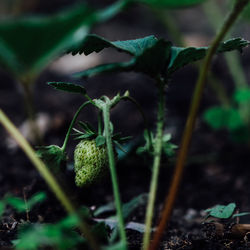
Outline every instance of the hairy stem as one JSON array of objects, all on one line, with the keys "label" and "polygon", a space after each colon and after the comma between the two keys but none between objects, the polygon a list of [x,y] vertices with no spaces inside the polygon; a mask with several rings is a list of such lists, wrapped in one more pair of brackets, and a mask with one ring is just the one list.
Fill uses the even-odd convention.
[{"label": "hairy stem", "polygon": [[158,105],[157,124],[157,129],[155,142],[154,149],[154,155],[152,171],[152,176],[150,185],[149,198],[147,206],[145,224],[145,232],[143,238],[143,244],[142,249],[146,250],[149,246],[150,240],[151,230],[153,215],[155,201],[157,189],[158,179],[162,150],[162,142],[164,126],[165,106],[165,101],[164,84],[165,83],[160,80],[159,79],[158,85],[158,89],[159,101]]},{"label": "hairy stem", "polygon": [[108,152],[109,163],[111,176],[112,183],[114,196],[117,215],[118,224],[119,226],[120,238],[123,243],[123,245],[127,250],[127,245],[125,227],[122,211],[122,206],[120,196],[118,181],[115,165],[115,157],[113,149],[111,134],[110,129],[110,108],[109,104],[106,103],[102,108],[103,112],[104,127],[106,142],[106,144]]},{"label": "hairy stem", "polygon": [[178,190],[180,184],[189,147],[197,113],[200,103],[203,91],[205,85],[205,81],[209,68],[212,58],[218,47],[220,42],[228,31],[239,15],[243,9],[250,0],[238,0],[229,16],[227,18],[224,24],[212,43],[204,60],[201,68],[194,92],[191,105],[190,107],[189,114],[187,119],[177,160],[174,175],[170,187],[169,192],[166,198],[164,208],[162,213],[160,222],[158,226],[151,245],[150,249],[157,249],[161,238],[163,233],[170,218],[176,198]]},{"label": "hairy stem", "polygon": [[86,101],[88,102],[83,103],[79,108],[75,114],[68,129],[67,134],[66,134],[64,142],[62,147],[62,151],[65,152],[66,148],[69,138],[71,131],[73,127],[78,116],[83,108],[89,104],[93,102],[90,101]]},{"label": "hairy stem", "polygon": [[[76,214],[77,216],[77,211],[74,206],[68,198],[56,180],[49,170],[41,160],[37,156],[35,152],[30,145],[25,139],[14,125],[8,118],[0,108],[0,122],[10,134],[14,138],[38,171],[47,183],[49,187],[64,207],[66,211],[70,214]],[[92,249],[96,250],[100,249],[91,232],[89,231],[88,226],[85,222],[81,220],[80,226],[79,226],[82,232],[88,241]]]}]

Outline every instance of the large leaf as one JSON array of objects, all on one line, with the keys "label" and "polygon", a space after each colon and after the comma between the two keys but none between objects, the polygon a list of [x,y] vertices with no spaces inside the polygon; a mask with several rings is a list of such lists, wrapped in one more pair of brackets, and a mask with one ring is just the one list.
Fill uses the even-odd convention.
[{"label": "large leaf", "polygon": [[[209,47],[199,47],[197,48],[193,47],[183,48],[172,46],[170,42],[151,36],[133,40],[111,42],[101,37],[94,35],[88,35],[83,43],[76,47],[72,48],[71,52],[74,54],[79,53],[83,53],[87,55],[94,52],[99,52],[105,48],[111,47],[121,52],[129,53],[133,56],[131,60],[127,62],[123,62],[100,65],[78,73],[73,75],[78,78],[83,77],[89,77],[103,73],[111,72],[134,71],[144,73],[152,77],[156,77],[158,75],[168,76],[188,64],[201,59],[204,58]],[[249,42],[240,38],[234,38],[221,43],[217,51],[218,53],[234,50],[240,50],[249,44]]]},{"label": "large leaf", "polygon": [[[105,72],[109,72],[132,71],[141,72],[147,74],[151,76],[155,76],[159,74],[163,71],[166,66],[166,63],[170,56],[170,51],[171,43],[162,39],[158,39],[153,36],[144,37],[139,39],[122,41],[110,42],[100,37],[91,35],[87,37],[85,43],[83,43],[81,48],[76,49],[76,47],[73,51],[73,53],[83,53],[88,54],[94,52],[98,52],[105,48],[110,47],[115,48],[116,50],[131,54],[133,56],[131,60],[127,62],[116,63],[110,64],[101,65],[82,72],[77,73],[73,76],[77,77],[88,77],[96,75]],[[92,44],[88,41],[92,40]]]},{"label": "large leaf", "polygon": [[105,48],[113,47],[119,51],[126,52],[132,55],[137,56],[143,53],[144,50],[148,48],[153,46],[157,41],[157,38],[153,35],[133,40],[117,41],[112,42],[107,40],[102,37],[93,34],[87,36],[82,43],[77,46],[73,47],[69,52],[70,52],[74,55],[78,53],[80,54],[85,53],[83,54],[88,55],[94,52],[99,52]]},{"label": "large leaf", "polygon": [[97,11],[94,11],[84,4],[78,5],[73,8],[51,16],[39,17],[29,17],[2,21],[0,24],[0,63],[8,69],[12,73],[19,77],[23,75],[36,75],[54,58],[70,48],[83,41],[88,32],[90,27],[95,23],[104,21],[111,18],[124,8],[127,2],[128,1],[124,0],[111,5],[105,9]]},{"label": "large leaf", "polygon": [[180,8],[189,7],[193,5],[199,4],[205,1],[206,0],[175,0],[177,1],[169,0],[138,0],[139,3],[147,4],[154,7],[175,8]]}]

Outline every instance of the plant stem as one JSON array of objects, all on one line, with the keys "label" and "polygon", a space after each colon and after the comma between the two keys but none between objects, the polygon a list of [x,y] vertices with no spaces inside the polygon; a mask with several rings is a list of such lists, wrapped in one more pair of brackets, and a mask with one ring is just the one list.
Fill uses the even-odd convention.
[{"label": "plant stem", "polygon": [[34,143],[37,145],[41,145],[42,143],[40,132],[35,119],[35,111],[33,97],[33,80],[27,80],[22,79],[21,81],[21,85],[23,90],[23,95],[25,107],[25,110],[27,114],[31,131],[32,138],[34,139]]},{"label": "plant stem", "polygon": [[119,225],[120,238],[123,243],[124,248],[127,249],[127,245],[125,227],[122,211],[122,206],[120,196],[119,188],[116,170],[115,165],[115,160],[113,148],[111,135],[110,130],[110,107],[108,103],[105,103],[105,104],[102,109],[103,113],[104,128],[106,141],[106,147],[107,145],[109,163],[111,175],[113,189],[117,214],[118,225]]},{"label": "plant stem", "polygon": [[174,174],[169,191],[165,201],[164,208],[162,213],[160,222],[158,226],[151,245],[150,249],[155,250],[157,249],[161,238],[163,233],[170,218],[176,198],[178,190],[181,180],[183,173],[184,168],[184,164],[186,160],[188,149],[189,147],[197,113],[200,103],[203,90],[205,85],[205,81],[209,68],[212,58],[218,47],[220,42],[237,18],[243,9],[250,0],[238,0],[235,5],[232,11],[226,20],[224,24],[212,43],[211,47],[210,47],[201,67],[198,79],[195,88],[191,104],[182,139],[181,145],[176,164]]},{"label": "plant stem", "polygon": [[132,102],[137,108],[141,115],[142,116],[145,128],[149,141],[149,148],[152,149],[153,149],[153,147],[151,135],[149,127],[148,121],[144,112],[140,104],[133,98],[129,96],[127,96],[122,99],[127,100],[128,100]]},{"label": "plant stem", "polygon": [[69,127],[66,135],[65,138],[63,145],[61,148],[64,153],[66,149],[66,148],[69,138],[71,131],[79,114],[84,107],[91,103],[91,101],[87,101],[83,103],[78,109],[73,118]]},{"label": "plant stem", "polygon": [[162,150],[162,140],[164,127],[165,105],[165,104],[164,82],[160,80],[159,80],[158,85],[158,89],[159,101],[158,105],[157,124],[157,129],[155,142],[154,149],[154,155],[152,172],[152,176],[150,186],[149,196],[146,213],[145,226],[145,232],[143,238],[143,244],[142,249],[146,250],[149,246],[150,240],[151,230],[153,215],[154,205],[156,196],[158,180]]},{"label": "plant stem", "polygon": [[[47,183],[49,187],[54,193],[57,198],[61,203],[69,214],[78,214],[75,208],[62,189],[54,177],[49,170],[41,160],[37,157],[35,152],[25,138],[21,134],[12,122],[8,118],[0,108],[0,122],[10,134],[14,138],[38,171]],[[88,225],[82,220],[79,226],[82,232],[88,241],[91,247],[96,250],[100,249],[97,243],[88,228]]]}]

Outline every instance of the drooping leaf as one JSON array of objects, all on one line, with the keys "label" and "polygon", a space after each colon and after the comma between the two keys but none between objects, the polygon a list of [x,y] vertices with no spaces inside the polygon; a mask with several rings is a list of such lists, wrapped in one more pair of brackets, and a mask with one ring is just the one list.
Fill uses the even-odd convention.
[{"label": "drooping leaf", "polygon": [[170,62],[168,66],[168,73],[171,74],[173,73],[179,69],[190,63],[201,59],[205,57],[207,49],[207,47],[196,48],[192,47],[186,48],[174,47],[174,45],[171,49],[171,58]]},{"label": "drooping leaf", "polygon": [[230,130],[235,130],[243,126],[243,122],[241,117],[237,109],[233,108],[229,108],[221,107],[217,106],[219,107],[214,107],[209,109],[204,113],[203,117],[206,122],[214,129],[216,130],[220,129],[224,129],[226,128]]},{"label": "drooping leaf", "polygon": [[88,8],[84,3],[69,10],[63,11],[55,15],[43,17],[29,17],[3,21],[0,24],[0,61],[3,66],[7,67],[7,69],[18,76],[25,74],[33,75],[39,73],[47,64],[51,60],[73,45],[83,40],[87,34],[90,26],[95,22],[93,16],[94,12]]},{"label": "drooping leaf", "polygon": [[142,205],[146,204],[148,197],[148,195],[146,194],[142,194],[134,198],[130,201],[126,203],[122,206],[122,211],[124,219],[127,219],[132,212],[137,208]]},{"label": "drooping leaf", "polygon": [[67,157],[65,153],[59,146],[55,145],[52,145],[48,146],[44,146],[38,147],[38,149],[36,152],[36,153],[45,163],[52,171],[57,172],[63,167],[63,164],[65,164]]},{"label": "drooping leaf", "polygon": [[94,10],[85,4],[79,4],[71,9],[65,10],[51,16],[39,17],[24,17],[7,20],[0,22],[0,64],[8,69],[12,73],[18,77],[25,75],[34,76],[41,72],[48,63],[56,57],[60,55],[64,52],[82,42],[88,33],[91,26],[99,22],[103,22],[113,17],[127,6],[129,0],[120,0],[111,5],[106,8],[99,10]]},{"label": "drooping leaf", "polygon": [[230,218],[233,214],[234,211],[236,207],[236,204],[234,203],[229,203],[229,204],[225,206],[226,205],[218,205],[210,209],[205,210],[205,212],[208,212],[208,216],[212,216],[213,217],[222,219],[226,219]]},{"label": "drooping leaf", "polygon": [[136,0],[140,3],[146,4],[152,6],[152,7],[167,8],[183,8],[188,7],[199,4],[205,1],[206,0],[180,0],[176,1],[170,0]]},{"label": "drooping leaf", "polygon": [[72,84],[73,83],[59,82],[48,82],[48,86],[49,85],[53,87],[58,90],[66,91],[67,92],[83,94],[83,95],[86,94],[86,89],[80,85]]},{"label": "drooping leaf", "polygon": [[105,137],[101,135],[98,135],[95,140],[96,142],[96,146],[98,147],[104,145],[106,141]]}]

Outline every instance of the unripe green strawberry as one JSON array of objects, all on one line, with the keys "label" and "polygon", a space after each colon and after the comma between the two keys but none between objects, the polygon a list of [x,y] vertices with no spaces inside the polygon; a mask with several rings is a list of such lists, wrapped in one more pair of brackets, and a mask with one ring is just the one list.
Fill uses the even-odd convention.
[{"label": "unripe green strawberry", "polygon": [[76,185],[80,187],[84,186],[88,186],[94,183],[100,179],[107,172],[108,166],[108,158],[107,149],[105,145],[99,146],[97,148],[95,140],[82,140],[76,147],[74,153],[74,169],[76,174],[75,181]]}]

